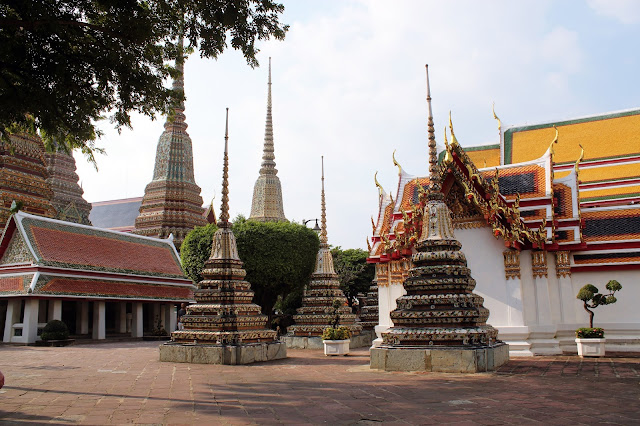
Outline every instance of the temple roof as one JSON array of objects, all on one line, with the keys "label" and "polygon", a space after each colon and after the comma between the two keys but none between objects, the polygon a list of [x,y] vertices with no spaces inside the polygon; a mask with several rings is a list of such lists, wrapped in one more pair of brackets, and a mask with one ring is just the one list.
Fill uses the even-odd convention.
[{"label": "temple roof", "polygon": [[18,212],[11,217],[0,240],[0,293],[44,295],[65,295],[106,298],[127,298],[143,300],[159,300],[188,301],[193,299],[193,285],[183,274],[179,258],[172,241],[127,234]]},{"label": "temple roof", "polygon": [[[504,146],[498,145],[468,148],[452,143],[440,156],[444,193],[457,227],[491,226],[496,237],[504,239],[506,245],[516,249],[541,248],[550,251],[571,251],[571,269],[640,265],[640,173],[638,167],[640,160],[640,109],[561,122],[508,128],[501,134]],[[374,230],[369,260],[373,262],[385,261],[409,255],[419,226],[411,222],[419,221],[420,206],[425,203],[421,196],[429,178],[421,177],[408,181],[401,171],[393,209],[379,203],[379,219]],[[527,237],[527,229],[532,236],[543,231],[547,238],[537,243]],[[502,147],[507,162],[501,165],[494,164]],[[596,157],[606,153],[605,145],[612,146],[609,157]],[[619,139],[622,146],[615,145]]]},{"label": "temple roof", "polygon": [[16,228],[27,245],[33,264],[109,272],[139,274],[183,278],[179,257],[171,241],[100,229],[95,227],[71,223],[19,212],[12,216],[0,244],[0,257],[4,254],[6,248],[4,240],[10,238],[13,233],[9,228]]}]

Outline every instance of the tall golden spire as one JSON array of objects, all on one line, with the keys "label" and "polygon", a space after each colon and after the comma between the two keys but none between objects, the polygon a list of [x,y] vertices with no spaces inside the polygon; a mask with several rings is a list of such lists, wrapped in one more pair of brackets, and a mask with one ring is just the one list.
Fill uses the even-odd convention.
[{"label": "tall golden spire", "polygon": [[324,180],[324,165],[323,156],[321,156],[322,168],[321,183],[322,181],[321,198],[321,226],[320,241],[323,246],[328,244],[327,232],[326,219],[326,205],[325,201]]},{"label": "tall golden spire", "polygon": [[228,193],[229,195],[228,184],[228,114],[229,108],[226,108],[225,140],[225,145],[223,161],[223,172],[222,195],[222,200],[220,220],[218,222],[218,226],[222,228],[230,227],[229,222],[229,206],[228,204],[229,200]]},{"label": "tall golden spire", "polygon": [[429,169],[430,181],[428,189],[428,199],[443,199],[443,196],[441,192],[441,184],[439,174],[435,133],[431,101],[428,67],[428,64],[425,65],[426,72],[427,94],[426,98],[428,105],[428,129],[429,165]]},{"label": "tall golden spire", "polygon": [[274,142],[272,108],[272,87],[271,58],[269,58],[268,81],[267,106],[265,130],[263,153],[261,167],[259,172],[259,176],[254,186],[254,191],[251,206],[250,219],[262,222],[274,221],[278,222],[287,220],[284,214],[281,183],[277,175],[274,150]]}]

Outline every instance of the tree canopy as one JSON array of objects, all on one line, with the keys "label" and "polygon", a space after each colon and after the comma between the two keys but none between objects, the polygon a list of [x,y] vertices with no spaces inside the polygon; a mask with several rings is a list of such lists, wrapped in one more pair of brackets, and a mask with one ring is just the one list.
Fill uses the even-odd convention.
[{"label": "tree canopy", "polygon": [[344,250],[338,246],[331,250],[334,263],[334,268],[339,277],[340,282],[340,286],[348,300],[350,306],[352,306],[358,294],[367,292],[374,278],[375,270],[374,265],[366,262],[369,253],[361,249],[348,249]]},{"label": "tree canopy", "polygon": [[91,157],[98,132],[95,122],[107,114],[117,128],[131,125],[130,115],[133,110],[153,118],[157,113],[168,113],[185,98],[183,92],[164,87],[164,79],[178,73],[175,67],[167,65],[180,56],[179,40],[182,35],[187,43],[186,51],[197,49],[202,57],[217,58],[228,46],[241,51],[250,67],[258,66],[256,41],[272,38],[283,39],[288,28],[279,21],[284,6],[271,0],[227,0],[205,1],[193,0],[129,1],[95,0],[39,0],[33,1],[0,0],[0,131],[4,137],[17,130],[39,129],[46,143],[56,142],[59,149],[80,148]]},{"label": "tree canopy", "polygon": [[[238,252],[247,273],[246,280],[250,282],[255,295],[254,302],[261,306],[263,313],[270,314],[278,298],[289,299],[299,297],[313,270],[319,246],[318,236],[314,231],[300,224],[284,222],[268,222],[264,223],[248,220],[240,216],[233,221],[233,231],[236,238]],[[200,274],[210,254],[213,235],[216,229],[213,224],[203,227],[198,227],[187,235],[181,247],[181,255],[185,274],[195,282],[199,282],[202,278]]]}]

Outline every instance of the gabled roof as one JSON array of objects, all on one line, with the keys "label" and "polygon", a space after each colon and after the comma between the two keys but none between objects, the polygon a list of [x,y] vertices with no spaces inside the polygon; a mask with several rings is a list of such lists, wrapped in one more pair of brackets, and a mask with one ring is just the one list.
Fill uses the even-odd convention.
[{"label": "gabled roof", "polygon": [[18,212],[12,216],[7,226],[8,231],[0,241],[0,259],[9,243],[4,241],[12,237],[14,227],[26,243],[29,251],[35,260],[35,264],[41,265],[109,272],[139,274],[182,278],[184,277],[176,249],[170,241],[122,233]]},{"label": "gabled roof", "polygon": [[11,217],[0,240],[0,295],[27,295],[119,299],[189,301],[193,299],[193,283],[183,275],[178,254],[171,241],[112,231],[18,212]]}]

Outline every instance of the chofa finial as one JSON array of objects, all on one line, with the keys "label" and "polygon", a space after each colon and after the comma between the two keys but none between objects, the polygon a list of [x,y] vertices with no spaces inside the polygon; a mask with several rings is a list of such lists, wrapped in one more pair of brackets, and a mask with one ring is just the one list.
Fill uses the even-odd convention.
[{"label": "chofa finial", "polygon": [[558,142],[558,130],[556,126],[554,124],[553,128],[555,129],[555,136],[551,143],[550,143],[549,147],[547,151],[551,151],[550,152],[553,156],[554,152],[554,144],[557,144]]},{"label": "chofa finial", "polygon": [[379,191],[379,195],[382,196],[384,191],[383,188],[379,182],[378,183],[377,177],[378,171],[376,171],[374,175],[374,178],[375,184]]},{"label": "chofa finial", "polygon": [[495,102],[493,102],[492,107],[492,111],[494,119],[498,121],[498,129],[500,133],[501,131],[501,121],[498,117],[495,112]]},{"label": "chofa finial", "polygon": [[402,174],[402,168],[400,164],[397,161],[395,157],[395,153],[396,151],[395,148],[392,154],[393,164],[398,167],[398,170],[399,174]]}]

